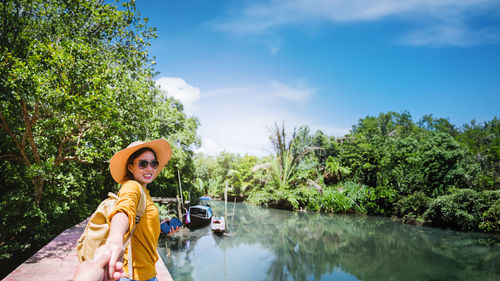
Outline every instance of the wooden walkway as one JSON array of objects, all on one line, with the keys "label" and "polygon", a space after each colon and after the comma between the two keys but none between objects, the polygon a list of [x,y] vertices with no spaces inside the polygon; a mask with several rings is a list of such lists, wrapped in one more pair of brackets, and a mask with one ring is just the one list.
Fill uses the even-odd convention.
[{"label": "wooden walkway", "polygon": [[[55,281],[72,280],[73,275],[77,268],[79,263],[76,253],[76,243],[86,227],[87,220],[85,220],[69,229],[63,232],[7,276],[4,281],[38,280],[51,281]],[[156,265],[157,275],[158,281],[173,281],[161,258]]]}]

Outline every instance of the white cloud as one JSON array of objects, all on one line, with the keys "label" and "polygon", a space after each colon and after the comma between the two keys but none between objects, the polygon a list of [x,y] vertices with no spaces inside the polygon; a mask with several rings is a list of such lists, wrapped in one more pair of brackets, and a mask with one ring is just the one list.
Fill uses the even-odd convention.
[{"label": "white cloud", "polygon": [[187,113],[190,114],[194,113],[196,104],[200,98],[200,89],[189,84],[184,80],[180,78],[172,77],[160,77],[156,82],[157,85],[161,90],[166,92],[167,96],[172,97],[180,101],[184,106]]},{"label": "white cloud", "polygon": [[246,153],[258,156],[267,155],[271,148],[269,140],[269,128],[276,122],[280,125],[284,120],[287,130],[291,131],[295,127],[302,125],[311,125],[313,132],[317,129],[321,129],[326,133],[339,132],[326,127],[312,125],[315,121],[310,117],[311,112],[303,108],[316,90],[306,86],[304,80],[299,80],[294,87],[277,81],[272,81],[266,84],[234,88],[224,88],[201,92],[201,99],[199,103],[199,109],[196,114],[201,124],[199,131],[203,139],[202,146],[198,151],[214,155],[224,150],[230,152],[242,154]]},{"label": "white cloud", "polygon": [[299,102],[308,100],[316,91],[316,89],[306,88],[302,85],[298,87],[293,88],[287,85],[281,83],[277,81],[271,81],[271,92],[274,97],[283,98]]},{"label": "white cloud", "polygon": [[211,155],[215,155],[222,150],[224,149],[220,147],[210,138],[208,137],[203,137],[202,140],[203,146],[199,148],[196,152],[201,153],[203,153]]},{"label": "white cloud", "polygon": [[500,28],[493,29],[471,30],[467,27],[462,26],[444,25],[439,26],[435,26],[412,32],[401,38],[400,42],[403,44],[422,46],[428,45],[435,46],[454,46],[465,47],[478,44],[479,42],[487,44],[488,43],[493,43],[500,42]]},{"label": "white cloud", "polygon": [[287,129],[291,131],[295,127],[303,125],[310,125],[313,133],[316,129],[322,129],[326,134],[343,135],[347,130],[331,128],[326,126],[315,125],[314,119],[310,119],[311,112],[304,109],[317,90],[316,88],[309,87],[304,79],[297,80],[293,86],[274,80],[260,85],[246,86],[234,88],[223,88],[207,91],[203,91],[194,86],[190,85],[180,78],[164,77],[157,80],[157,85],[169,95],[181,101],[184,105],[186,112],[195,115],[199,119],[201,124],[198,131],[202,138],[202,145],[197,151],[213,155],[223,151],[260,156],[267,155],[271,148],[269,140],[269,128],[276,122],[280,124],[284,122]]},{"label": "white cloud", "polygon": [[[277,0],[264,3],[253,3],[241,11],[234,20],[229,21],[215,25],[218,29],[229,32],[244,34],[252,33],[257,34],[271,33],[274,29],[284,26],[305,24],[316,22],[326,22],[343,23],[378,20],[390,17],[396,17],[402,20],[409,21],[416,23],[416,30],[410,31],[408,36],[403,36],[405,44],[426,45],[457,45],[462,46],[495,42],[500,41],[497,35],[498,28],[476,30],[466,24],[468,19],[474,16],[489,15],[494,11],[499,9],[498,1],[492,0],[356,0],[351,1],[339,0]],[[480,35],[470,36],[480,31]]]}]

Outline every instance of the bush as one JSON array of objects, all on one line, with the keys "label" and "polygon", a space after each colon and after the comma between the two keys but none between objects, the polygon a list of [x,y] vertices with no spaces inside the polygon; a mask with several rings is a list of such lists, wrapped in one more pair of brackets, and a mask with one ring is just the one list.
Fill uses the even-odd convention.
[{"label": "bush", "polygon": [[361,184],[356,183],[352,182],[344,182],[343,187],[347,196],[353,200],[354,204],[354,210],[356,213],[367,214],[367,208],[366,206],[370,199],[371,194],[373,193],[370,188]]},{"label": "bush", "polygon": [[169,219],[174,218],[172,217],[177,217],[177,211],[175,207],[177,205],[173,204],[168,205],[160,204],[155,202],[155,204],[157,207],[159,211],[160,222],[168,218]]},{"label": "bush", "polygon": [[394,203],[397,197],[397,191],[393,187],[387,186],[376,186],[378,187],[368,189],[369,192],[368,201],[366,205],[367,211],[368,214],[379,215],[390,215],[393,213]]},{"label": "bush", "polygon": [[406,197],[401,198],[398,202],[395,203],[395,211],[397,216],[404,218],[418,218],[422,216],[429,207],[432,199],[430,197],[426,196],[424,192],[419,191]]},{"label": "bush", "polygon": [[359,213],[366,214],[366,204],[369,200],[370,192],[366,186],[353,182],[349,181],[347,182],[341,183],[334,186],[327,187],[323,194],[318,199],[321,205],[321,209],[327,212],[342,213]]},{"label": "bush", "polygon": [[258,205],[269,206],[269,204],[274,202],[276,204],[279,200],[280,199],[276,194],[276,192],[272,192],[272,190],[268,188],[265,189],[252,191],[249,195],[247,199],[248,202],[252,204]]},{"label": "bush", "polygon": [[482,219],[482,221],[479,226],[479,229],[484,232],[500,232],[500,200],[498,200],[483,214]]},{"label": "bush", "polygon": [[382,186],[374,188],[369,187],[353,182],[346,182],[327,188],[321,196],[321,209],[327,212],[340,213],[354,213],[382,215],[390,215],[393,211],[393,205],[398,193],[391,187]]},{"label": "bush", "polygon": [[474,231],[481,230],[480,225],[485,229],[494,228],[499,222],[494,220],[498,213],[494,206],[500,198],[500,191],[486,191],[478,192],[471,189],[460,189],[451,194],[438,197],[430,204],[429,208],[424,214],[424,218],[430,221],[430,225],[446,227],[458,230],[467,231]]},{"label": "bush", "polygon": [[353,200],[346,195],[346,193],[340,190],[330,188],[325,190],[322,197],[321,196],[321,201],[322,209],[327,212],[338,213],[345,213],[353,209],[354,204],[355,204]]},{"label": "bush", "polygon": [[319,211],[321,207],[321,200],[320,202],[321,195],[316,188],[312,187],[301,187],[297,189],[294,192],[298,198],[299,208],[304,208],[308,210],[317,211]]}]

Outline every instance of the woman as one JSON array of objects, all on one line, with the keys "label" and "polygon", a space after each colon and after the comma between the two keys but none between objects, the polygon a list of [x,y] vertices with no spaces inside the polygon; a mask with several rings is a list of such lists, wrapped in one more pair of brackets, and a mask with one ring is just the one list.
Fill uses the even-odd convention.
[{"label": "woman", "polygon": [[141,197],[141,188],[146,196],[146,211],[134,230],[131,240],[133,275],[133,279],[123,278],[119,280],[157,280],[155,265],[158,259],[158,255],[156,250],[160,233],[159,212],[147,190],[147,185],[153,181],[171,158],[172,151],[167,141],[163,139],[158,139],[149,142],[135,141],[126,148],[116,153],[110,160],[110,171],[114,180],[121,185],[118,195],[119,199],[109,217],[111,221],[110,232],[104,247],[110,256],[109,265],[109,277],[115,280],[120,277],[120,273],[115,271],[120,268],[119,263],[123,259],[123,266],[129,277],[128,266],[128,249],[124,249],[124,237],[128,237],[135,224],[136,211]]}]

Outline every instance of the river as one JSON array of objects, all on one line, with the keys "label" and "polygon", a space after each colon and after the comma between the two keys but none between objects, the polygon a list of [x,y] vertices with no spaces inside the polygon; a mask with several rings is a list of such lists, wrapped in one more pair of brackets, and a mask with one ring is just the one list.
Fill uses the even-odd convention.
[{"label": "river", "polygon": [[[175,281],[193,280],[282,280],[337,280],[395,280],[403,281],[428,280],[468,280],[500,280],[500,235],[459,232],[434,228],[407,225],[393,221],[389,218],[366,216],[342,215],[329,215],[314,213],[300,213],[261,207],[238,203],[228,203],[227,230],[226,235],[220,236],[212,234],[209,226],[191,231],[185,228],[170,236],[161,235],[159,245],[159,251],[170,273]],[[224,216],[224,202],[212,200],[211,205],[216,216]]]}]

